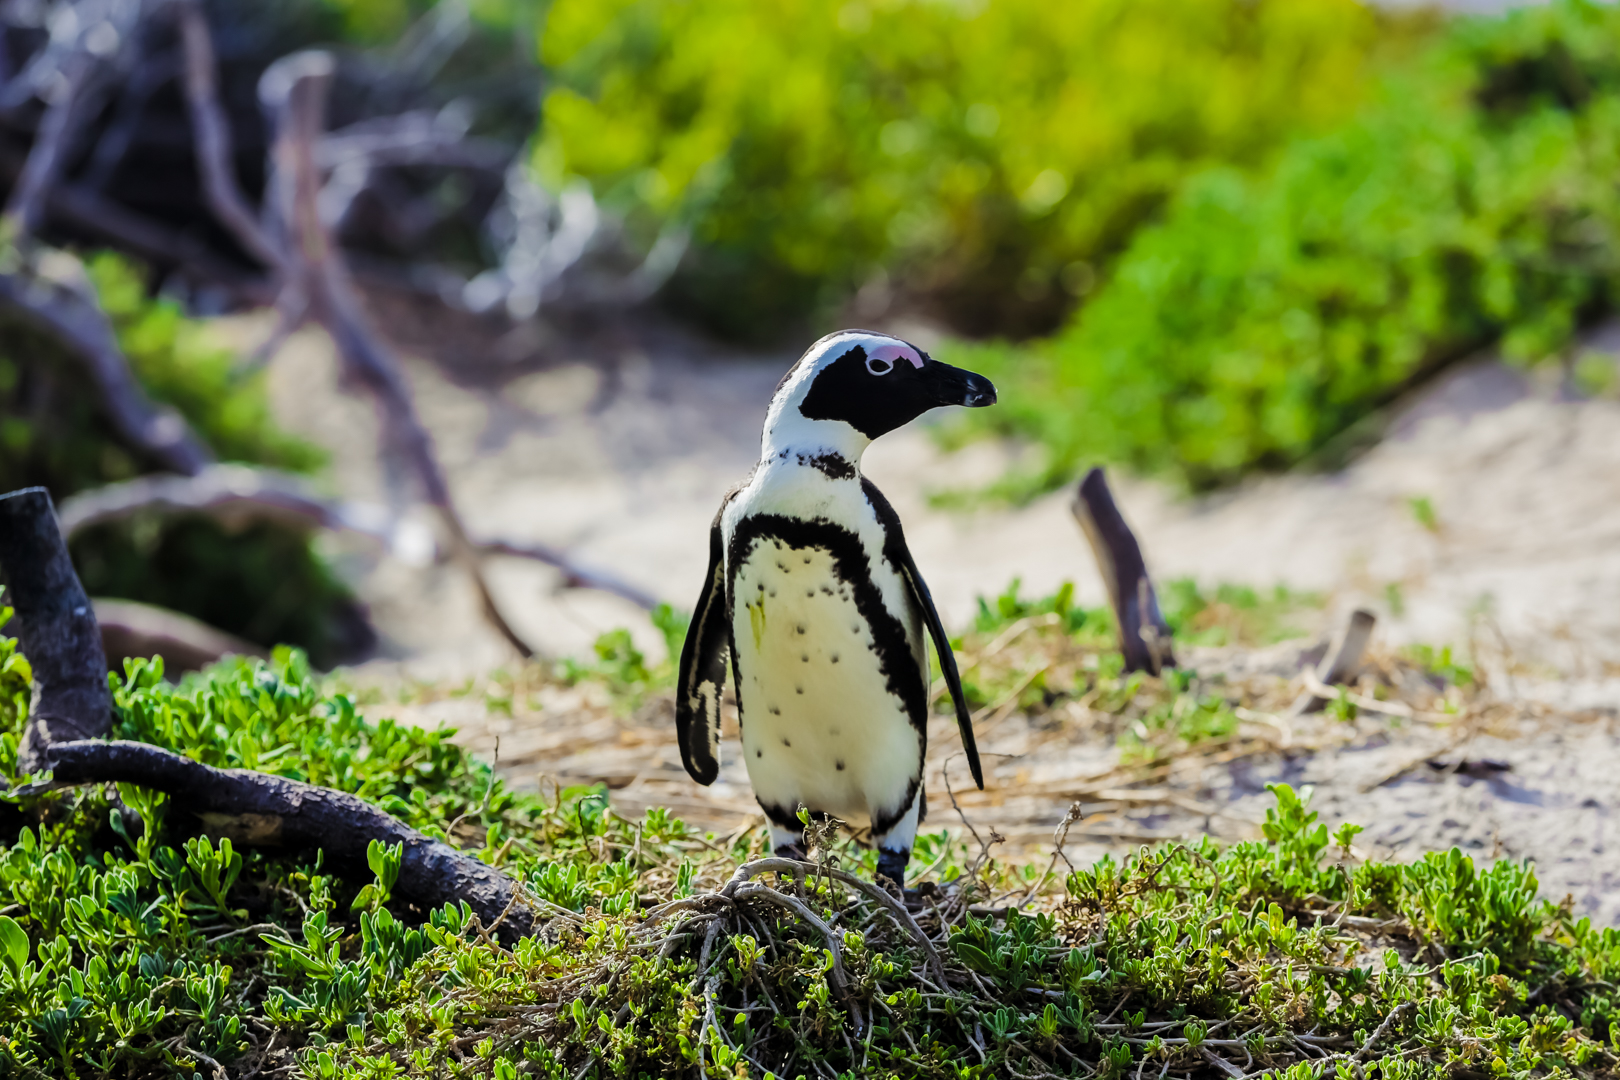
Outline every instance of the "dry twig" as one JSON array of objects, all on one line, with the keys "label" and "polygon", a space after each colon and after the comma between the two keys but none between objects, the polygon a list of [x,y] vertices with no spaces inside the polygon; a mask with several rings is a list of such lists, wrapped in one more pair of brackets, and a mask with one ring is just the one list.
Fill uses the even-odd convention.
[{"label": "dry twig", "polygon": [[327,92],[335,69],[331,56],[318,52],[298,53],[275,63],[261,79],[260,97],[276,124],[269,203],[280,228],[266,231],[253,219],[229,166],[228,130],[219,104],[206,24],[192,3],[183,9],[187,48],[187,97],[196,124],[199,165],[212,209],[248,249],[266,260],[278,273],[283,289],[295,288],[335,343],[347,379],[369,391],[383,420],[386,444],[401,454],[418,481],[423,497],[438,512],[454,557],[475,584],[486,620],[525,658],[535,650],[511,627],[497,606],[452,495],[430,435],[420,418],[400,364],[362,314],[343,257],[330,235],[319,208],[320,182],[314,147],[322,133]]}]

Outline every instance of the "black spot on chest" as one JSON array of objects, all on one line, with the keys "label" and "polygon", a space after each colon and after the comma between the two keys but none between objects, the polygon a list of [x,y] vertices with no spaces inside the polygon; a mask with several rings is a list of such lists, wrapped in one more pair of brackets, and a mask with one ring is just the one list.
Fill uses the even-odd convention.
[{"label": "black spot on chest", "polygon": [[846,458],[838,454],[830,452],[812,456],[802,454],[798,455],[799,464],[815,468],[830,478],[838,480],[854,479],[857,473],[854,465]]}]

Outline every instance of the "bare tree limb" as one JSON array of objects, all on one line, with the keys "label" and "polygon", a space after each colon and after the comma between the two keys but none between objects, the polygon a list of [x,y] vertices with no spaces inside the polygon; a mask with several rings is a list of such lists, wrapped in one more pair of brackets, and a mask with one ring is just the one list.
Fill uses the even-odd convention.
[{"label": "bare tree limb", "polygon": [[432,438],[417,414],[413,397],[396,358],[369,325],[359,305],[343,259],[321,219],[318,202],[320,185],[313,149],[323,127],[326,96],[335,67],[329,54],[309,52],[285,58],[270,68],[261,81],[261,99],[277,118],[271,193],[287,240],[289,264],[298,267],[313,314],[328,331],[344,364],[345,374],[375,398],[389,443],[398,449],[415,475],[427,502],[437,511],[447,532],[453,556],[472,578],[487,620],[524,658],[535,652],[510,626],[495,603],[437,457]]},{"label": "bare tree limb", "polygon": [[[315,492],[301,477],[237,464],[212,465],[194,476],[152,475],[92,489],[65,499],[58,514],[65,538],[93,526],[127,519],[143,512],[208,514],[227,522],[268,519],[305,528],[352,532],[372,539],[397,554],[416,551],[433,543],[432,537],[418,536],[381,506],[328,498]],[[609,592],[649,611],[659,603],[656,597],[611,573],[582,565],[566,552],[544,544],[495,539],[475,539],[470,542],[479,554],[522,558],[553,566],[563,574],[563,586]]]},{"label": "bare tree limb", "polygon": [[0,273],[0,302],[63,343],[84,362],[101,405],[114,428],[129,446],[170,471],[192,475],[213,461],[211,452],[190,430],[183,418],[174,410],[156,407],[135,379],[105,315],[93,300],[80,293],[89,291],[87,282],[74,289],[18,270]]},{"label": "bare tree limb", "polygon": [[279,293],[274,301],[275,321],[269,334],[239,364],[238,375],[246,376],[264,368],[272,361],[289,339],[303,324],[308,312],[308,302],[297,282],[289,282]]},{"label": "bare tree limb", "polygon": [[47,194],[46,214],[58,222],[101,235],[111,242],[149,259],[176,264],[189,269],[197,277],[216,285],[226,286],[236,294],[255,303],[269,302],[273,295],[262,278],[216,254],[197,236],[175,231],[82,184],[55,185]]},{"label": "bare tree limb", "polygon": [[646,610],[656,608],[660,601],[652,594],[607,571],[586,568],[573,560],[567,553],[544,544],[491,539],[473,542],[476,549],[482,554],[511,556],[540,562],[557,568],[563,575],[563,587],[591,589],[616,595]]},{"label": "bare tree limb", "polygon": [[217,98],[217,78],[208,28],[196,0],[181,0],[187,59],[186,94],[196,128],[196,150],[211,208],[246,247],[279,271],[283,288],[298,287],[313,317],[323,324],[334,341],[347,378],[368,390],[377,405],[389,445],[399,448],[450,536],[454,556],[473,579],[486,619],[522,657],[534,656],[534,650],[512,628],[497,607],[451,494],[428,431],[421,421],[398,362],[370,328],[358,305],[346,267],[319,213],[320,180],[313,150],[323,132],[326,95],[335,67],[329,53],[305,52],[283,58],[266,71],[260,83],[260,100],[275,119],[276,130],[267,200],[280,219],[279,237],[264,229],[248,210],[230,167],[227,128]]},{"label": "bare tree limb", "polygon": [[184,614],[161,607],[120,599],[92,598],[92,604],[105,654],[115,672],[123,658],[162,656],[167,674],[199,670],[229,655],[267,657],[269,651]]},{"label": "bare tree limb", "polygon": [[490,140],[467,136],[463,127],[446,125],[438,112],[415,110],[400,115],[361,121],[323,136],[315,146],[315,161],[323,169],[335,168],[351,160],[362,158],[375,165],[433,164],[471,169],[501,177],[515,156],[512,147]]},{"label": "bare tree limb", "polygon": [[37,95],[47,106],[34,134],[28,157],[11,193],[3,216],[13,237],[35,235],[44,223],[47,201],[75,147],[73,139],[83,120],[99,112],[110,84],[100,75],[107,66],[119,70],[144,11],[143,0],[85,0],[54,5],[49,17],[49,35],[44,47],[31,58],[23,75],[7,84],[0,96],[0,107],[15,107]]},{"label": "bare tree limb", "polygon": [[229,125],[218,99],[217,65],[212,40],[200,0],[175,0],[184,45],[186,98],[193,131],[198,169],[211,209],[247,251],[285,279],[291,276],[291,267],[285,253],[265,232],[241,189],[232,165],[233,157]]},{"label": "bare tree limb", "polygon": [[45,201],[49,190],[61,170],[64,146],[68,141],[81,90],[92,69],[93,61],[88,54],[75,50],[66,57],[61,69],[62,77],[55,94],[48,104],[21,175],[12,189],[4,213],[4,218],[16,235],[35,235],[43,223]]},{"label": "bare tree limb", "polygon": [[211,767],[164,749],[140,742],[84,740],[52,743],[46,756],[55,784],[130,783],[168,793],[177,807],[197,816],[209,831],[243,845],[294,849],[319,847],[336,869],[356,876],[367,871],[366,850],[370,840],[403,844],[403,861],[395,892],[422,909],[467,902],[486,927],[505,916],[497,933],[508,942],[529,933],[535,916],[521,898],[519,884],[479,859],[412,829],[357,796],[264,773]]},{"label": "bare tree limb", "polygon": [[1070,508],[1091,546],[1115,614],[1126,671],[1144,670],[1156,676],[1165,666],[1175,666],[1171,631],[1160,611],[1155,592],[1138,543],[1112,497],[1102,468],[1092,468],[1080,485]]},{"label": "bare tree limb", "polygon": [[319,496],[298,476],[236,464],[213,465],[193,476],[152,475],[84,491],[63,501],[60,514],[61,528],[67,538],[100,524],[123,520],[147,510],[163,513],[203,513],[231,522],[247,519],[278,521],[298,527],[350,531],[365,535],[392,547],[399,539],[386,510],[379,506],[341,502]]},{"label": "bare tree limb", "polygon": [[74,571],[46,489],[36,486],[0,496],[0,573],[18,620],[17,637],[33,671],[34,694],[19,754],[19,768],[27,773],[43,768],[42,751],[55,741],[97,738],[111,730],[112,702],[106,678],[107,668],[93,608]]},{"label": "bare tree limb", "polygon": [[1359,608],[1354,610],[1334,638],[1314,673],[1316,677],[1294,703],[1290,715],[1296,715],[1321,711],[1331,698],[1323,695],[1322,691],[1348,681],[1355,676],[1361,665],[1361,660],[1376,625],[1376,616],[1366,609]]}]

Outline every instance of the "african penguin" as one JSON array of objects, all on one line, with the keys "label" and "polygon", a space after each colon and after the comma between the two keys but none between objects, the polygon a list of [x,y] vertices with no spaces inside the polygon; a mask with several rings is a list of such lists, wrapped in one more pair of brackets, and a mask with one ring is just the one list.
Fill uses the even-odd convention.
[{"label": "african penguin", "polygon": [[699,784],[712,784],[718,773],[721,693],[730,657],[747,771],[779,854],[804,855],[799,806],[871,829],[880,875],[901,884],[925,802],[921,785],[930,686],[924,630],[933,638],[975,782],[984,787],[969,716],[951,648],[890,504],[859,469],[862,454],[874,439],[941,405],[987,406],[997,401],[994,387],[983,377],[933,360],[905,341],[877,333],[849,329],[820,339],[782,378],[766,415],[760,459],[745,482],[727,494],[711,527],[709,567],[680,660],[676,715],[684,767]]}]

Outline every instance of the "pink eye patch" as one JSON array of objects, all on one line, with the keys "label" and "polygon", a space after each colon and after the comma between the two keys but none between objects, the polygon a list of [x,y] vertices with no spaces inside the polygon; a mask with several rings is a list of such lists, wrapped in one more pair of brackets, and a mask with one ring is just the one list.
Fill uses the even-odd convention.
[{"label": "pink eye patch", "polygon": [[869,350],[869,361],[887,361],[890,365],[900,360],[904,360],[910,363],[917,369],[921,369],[924,364],[923,359],[913,347],[897,343],[889,345],[882,345]]}]

